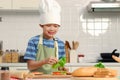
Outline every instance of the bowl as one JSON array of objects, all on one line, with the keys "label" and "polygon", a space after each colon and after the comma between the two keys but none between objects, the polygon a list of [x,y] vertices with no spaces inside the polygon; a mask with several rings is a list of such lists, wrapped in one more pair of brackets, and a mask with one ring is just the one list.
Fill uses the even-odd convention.
[{"label": "bowl", "polygon": [[115,54],[109,53],[102,53],[100,54],[103,59],[112,59],[112,55],[114,55],[118,57],[119,57],[119,53],[113,53]]}]

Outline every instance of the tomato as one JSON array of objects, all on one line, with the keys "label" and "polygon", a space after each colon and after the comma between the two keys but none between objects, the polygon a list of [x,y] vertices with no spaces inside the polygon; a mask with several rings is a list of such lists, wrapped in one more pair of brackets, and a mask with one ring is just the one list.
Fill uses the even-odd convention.
[{"label": "tomato", "polygon": [[61,75],[61,72],[53,72],[53,75]]},{"label": "tomato", "polygon": [[53,75],[66,75],[66,71],[55,71],[57,72],[53,72]]}]

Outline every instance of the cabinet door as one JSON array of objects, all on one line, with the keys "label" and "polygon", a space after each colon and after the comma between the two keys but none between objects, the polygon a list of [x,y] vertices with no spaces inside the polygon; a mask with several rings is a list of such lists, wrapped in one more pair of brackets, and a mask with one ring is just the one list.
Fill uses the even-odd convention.
[{"label": "cabinet door", "polygon": [[11,9],[12,5],[11,7],[11,0],[0,0],[0,9]]},{"label": "cabinet door", "polygon": [[37,10],[39,5],[39,0],[13,0],[13,9],[27,10]]}]

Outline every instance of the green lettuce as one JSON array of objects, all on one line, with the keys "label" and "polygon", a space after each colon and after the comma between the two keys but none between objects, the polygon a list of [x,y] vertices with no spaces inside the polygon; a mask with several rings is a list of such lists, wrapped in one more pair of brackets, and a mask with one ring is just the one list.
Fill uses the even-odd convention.
[{"label": "green lettuce", "polygon": [[64,67],[66,63],[66,57],[64,57],[60,58],[60,59],[57,63],[52,65],[52,69],[53,67],[54,69],[60,67]]},{"label": "green lettuce", "polygon": [[103,62],[100,62],[95,65],[94,66],[98,68],[105,68],[105,66],[101,63]]}]

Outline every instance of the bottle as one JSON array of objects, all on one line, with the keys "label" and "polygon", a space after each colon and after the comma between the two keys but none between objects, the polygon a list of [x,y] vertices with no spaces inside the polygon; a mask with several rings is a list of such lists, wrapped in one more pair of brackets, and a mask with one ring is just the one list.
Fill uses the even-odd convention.
[{"label": "bottle", "polygon": [[10,76],[9,67],[1,67],[1,72],[2,70],[1,75],[1,80],[10,80]]}]

